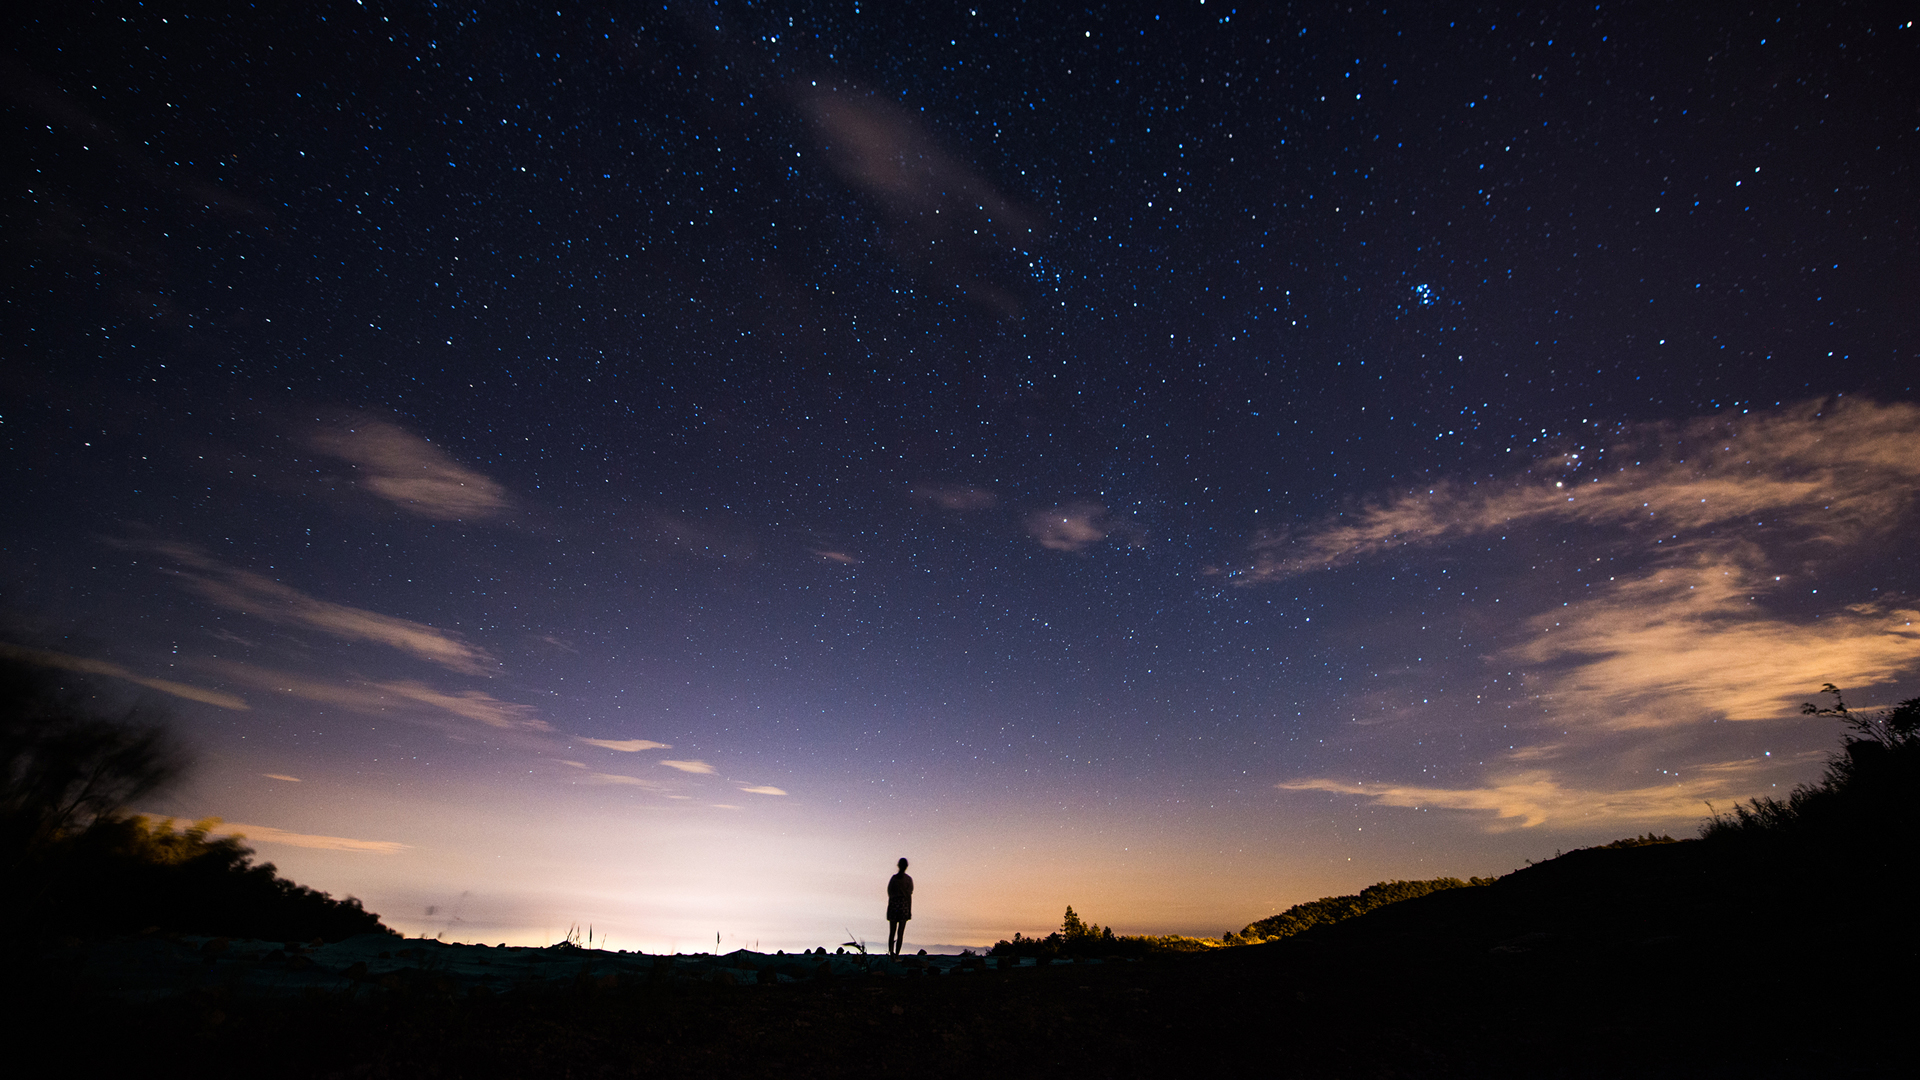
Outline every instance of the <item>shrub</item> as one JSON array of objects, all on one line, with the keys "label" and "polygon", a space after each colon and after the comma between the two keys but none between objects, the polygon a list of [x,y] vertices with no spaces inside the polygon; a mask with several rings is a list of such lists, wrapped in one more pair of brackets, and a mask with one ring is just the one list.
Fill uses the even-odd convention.
[{"label": "shrub", "polygon": [[1701,828],[1702,838],[1721,843],[1783,838],[1840,840],[1852,843],[1882,843],[1895,836],[1910,835],[1918,823],[1911,793],[1920,776],[1920,698],[1909,699],[1887,709],[1871,713],[1856,713],[1845,704],[1841,690],[1828,682],[1822,692],[1832,696],[1832,706],[1803,705],[1802,714],[1840,719],[1846,729],[1840,750],[1829,757],[1819,781],[1795,787],[1785,799],[1762,796],[1734,806],[1730,813],[1715,812]]}]

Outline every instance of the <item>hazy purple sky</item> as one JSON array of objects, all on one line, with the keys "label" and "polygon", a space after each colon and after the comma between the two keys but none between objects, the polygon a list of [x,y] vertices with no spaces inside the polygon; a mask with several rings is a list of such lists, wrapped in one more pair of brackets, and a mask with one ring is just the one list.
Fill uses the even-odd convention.
[{"label": "hazy purple sky", "polygon": [[910,947],[1047,931],[1066,905],[1121,930],[1219,934],[1297,902],[1387,879],[1501,873],[1559,850],[1655,829],[1690,836],[1707,809],[1813,778],[1837,731],[1796,711],[1828,680],[1865,706],[1920,694],[1915,176],[1920,37],[1882,5],[1414,7],[1238,7],[1216,2],[1068,11],[1041,5],[309,5],[276,13],[108,3],[40,9],[7,34],[3,413],[6,648],[170,703],[203,758],[191,784],[143,810],[228,819],[296,881],[362,899],[400,930],[531,944],[590,923],[620,948],[795,947],[883,936],[884,880],[905,854],[919,883]]}]

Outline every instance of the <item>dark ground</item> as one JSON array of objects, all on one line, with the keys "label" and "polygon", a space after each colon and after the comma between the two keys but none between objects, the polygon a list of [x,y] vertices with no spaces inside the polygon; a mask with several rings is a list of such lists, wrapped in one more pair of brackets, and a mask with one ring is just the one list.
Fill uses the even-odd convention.
[{"label": "dark ground", "polygon": [[202,991],[154,1005],[128,1005],[92,986],[52,989],[41,963],[9,965],[11,1046],[49,1048],[64,1075],[146,1075],[169,1059],[204,1075],[346,1076],[913,1075],[1164,1075],[1216,1071],[1278,1076],[1774,1077],[1906,1075],[1916,938],[1901,884],[1905,854],[1765,852],[1693,842],[1575,852],[1482,887],[1438,893],[1273,944],[1139,961],[918,977],[849,977],[770,986],[639,980],[492,996],[430,974],[342,994],[251,1000]]}]

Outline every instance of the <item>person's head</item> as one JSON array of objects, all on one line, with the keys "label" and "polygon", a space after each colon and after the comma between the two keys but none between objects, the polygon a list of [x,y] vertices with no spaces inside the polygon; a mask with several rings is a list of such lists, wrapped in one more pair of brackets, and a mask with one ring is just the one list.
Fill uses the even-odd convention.
[{"label": "person's head", "polygon": [[898,860],[898,867],[901,871],[905,871],[909,865],[908,861],[904,856]]}]

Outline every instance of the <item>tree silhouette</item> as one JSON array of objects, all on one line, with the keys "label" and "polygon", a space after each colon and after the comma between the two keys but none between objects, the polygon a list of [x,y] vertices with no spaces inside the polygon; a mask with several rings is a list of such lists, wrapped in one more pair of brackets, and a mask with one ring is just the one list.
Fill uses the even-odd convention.
[{"label": "tree silhouette", "polygon": [[1087,928],[1081,917],[1074,910],[1069,904],[1065,911],[1061,931],[1064,936],[1071,939],[1087,936]]},{"label": "tree silhouette", "polygon": [[129,805],[176,782],[186,770],[186,755],[168,727],[169,714],[144,699],[115,709],[83,683],[65,684],[51,672],[15,658],[0,656],[0,841],[15,852],[40,847],[124,815]]}]

